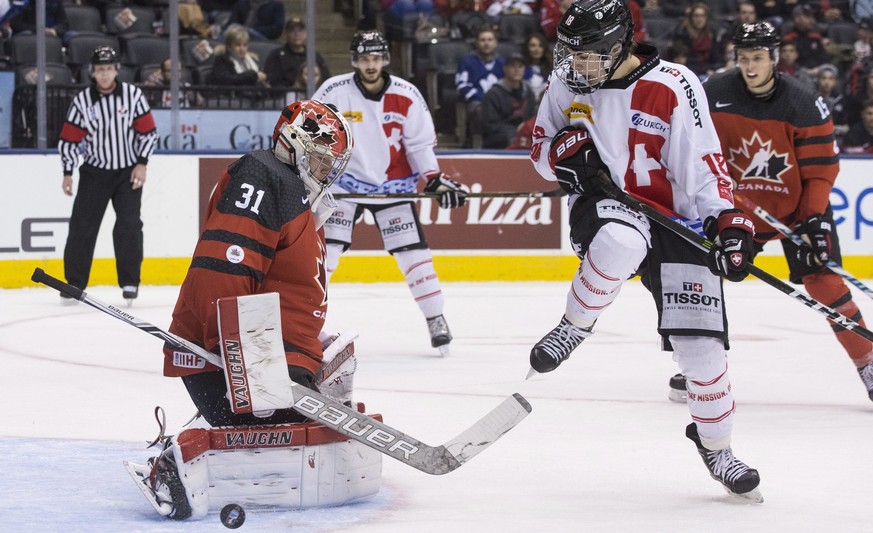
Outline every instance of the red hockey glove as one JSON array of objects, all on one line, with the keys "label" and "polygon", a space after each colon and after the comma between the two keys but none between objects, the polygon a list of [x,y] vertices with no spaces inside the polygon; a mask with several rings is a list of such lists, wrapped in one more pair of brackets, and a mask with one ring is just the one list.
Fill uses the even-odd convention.
[{"label": "red hockey glove", "polygon": [[804,264],[811,267],[823,264],[830,261],[831,249],[831,239],[832,225],[828,220],[824,219],[824,215],[818,214],[811,216],[804,221],[798,222],[795,227],[796,231],[809,245],[798,247],[796,255],[798,260]]},{"label": "red hockey glove", "polygon": [[439,201],[440,207],[445,209],[463,206],[466,200],[466,196],[469,191],[468,187],[452,179],[442,172],[434,172],[426,176],[427,181],[424,191],[439,194]]},{"label": "red hockey glove", "polygon": [[739,209],[728,209],[721,212],[717,218],[710,216],[704,221],[704,231],[708,238],[713,241],[714,245],[707,256],[706,263],[712,273],[724,277],[730,281],[735,282],[741,281],[747,277],[746,265],[751,261],[754,255],[753,238],[755,230],[753,222]]},{"label": "red hockey glove", "polygon": [[603,163],[595,146],[587,131],[573,126],[568,126],[558,131],[553,138],[550,146],[549,159],[550,164],[562,189],[569,194],[576,194],[588,196],[603,192],[615,186],[610,177],[608,170]]}]

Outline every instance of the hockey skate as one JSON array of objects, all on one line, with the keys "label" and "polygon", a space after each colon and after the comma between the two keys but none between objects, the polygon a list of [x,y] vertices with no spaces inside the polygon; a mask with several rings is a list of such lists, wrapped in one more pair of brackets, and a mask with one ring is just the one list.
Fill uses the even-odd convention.
[{"label": "hockey skate", "polygon": [[130,307],[133,305],[133,301],[137,298],[138,294],[138,286],[123,286],[122,289],[122,296],[125,301],[127,306]]},{"label": "hockey skate", "polygon": [[668,400],[679,403],[687,403],[687,396],[686,379],[681,373],[675,375],[670,378],[669,383],[670,390],[668,394]]},{"label": "hockey skate", "polygon": [[693,441],[701,458],[709,471],[712,478],[720,482],[729,494],[754,503],[763,503],[763,497],[757,488],[760,482],[760,478],[757,470],[753,469],[735,457],[730,447],[719,450],[709,450],[702,445],[695,422],[686,427],[686,437]]},{"label": "hockey skate", "polygon": [[124,465],[127,470],[147,499],[160,515],[179,520],[189,518],[192,512],[184,487],[180,479],[173,455],[169,450],[165,450],[162,454],[149,460],[147,465],[140,465],[124,460]]},{"label": "hockey skate", "polygon": [[564,315],[558,326],[545,335],[532,349],[530,355],[530,363],[533,370],[539,373],[551,372],[557,368],[583,340],[591,335],[593,325],[588,328],[581,328],[570,323]]},{"label": "hockey skate", "polygon": [[873,362],[865,366],[858,369],[858,373],[866,388],[868,393],[868,397],[873,401]]},{"label": "hockey skate", "polygon": [[439,349],[441,356],[447,356],[449,353],[449,344],[453,339],[446,321],[443,315],[438,315],[437,317],[427,318],[427,323],[431,339],[432,347]]}]

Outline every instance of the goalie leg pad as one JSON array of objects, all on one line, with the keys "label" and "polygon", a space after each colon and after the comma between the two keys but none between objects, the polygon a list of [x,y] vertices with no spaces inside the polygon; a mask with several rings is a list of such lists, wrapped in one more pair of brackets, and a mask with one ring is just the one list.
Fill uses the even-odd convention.
[{"label": "goalie leg pad", "polygon": [[291,381],[289,377],[281,326],[281,314],[278,292],[220,299],[217,301],[220,342],[225,365],[225,375],[230,402],[234,414],[251,413],[268,416],[275,410],[285,408],[292,404]]}]

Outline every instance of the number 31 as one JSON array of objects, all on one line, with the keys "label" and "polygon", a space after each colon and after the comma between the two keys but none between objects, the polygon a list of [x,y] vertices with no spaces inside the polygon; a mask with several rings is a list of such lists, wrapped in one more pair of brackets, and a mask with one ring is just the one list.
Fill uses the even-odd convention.
[{"label": "number 31", "polygon": [[235,202],[235,206],[241,209],[249,208],[249,206],[252,200],[253,194],[257,196],[254,202],[250,209],[254,214],[259,214],[258,208],[263,198],[264,191],[259,189],[256,191],[254,187],[247,183],[243,183],[241,186],[244,192],[242,194],[242,200]]}]

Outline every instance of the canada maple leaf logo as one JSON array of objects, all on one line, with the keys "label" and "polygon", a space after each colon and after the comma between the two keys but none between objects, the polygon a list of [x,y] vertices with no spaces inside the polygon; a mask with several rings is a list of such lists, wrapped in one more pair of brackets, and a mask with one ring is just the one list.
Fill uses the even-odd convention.
[{"label": "canada maple leaf logo", "polygon": [[735,149],[729,148],[728,161],[729,165],[740,173],[740,181],[747,180],[761,180],[773,183],[783,183],[780,176],[792,166],[788,162],[788,153],[777,153],[771,148],[772,140],[763,141],[756,130],[750,139],[742,139],[742,147]]}]

